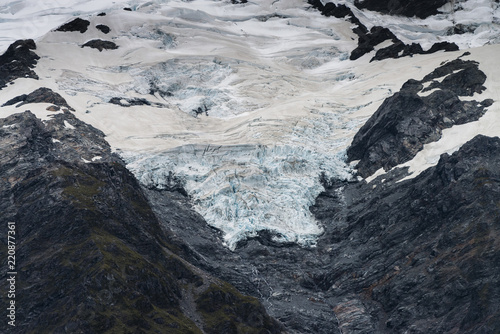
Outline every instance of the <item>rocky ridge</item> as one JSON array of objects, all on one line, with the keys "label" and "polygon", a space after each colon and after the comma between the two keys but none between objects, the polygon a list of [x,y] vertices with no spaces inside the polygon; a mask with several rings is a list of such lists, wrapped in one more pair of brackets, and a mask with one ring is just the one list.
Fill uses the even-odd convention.
[{"label": "rocky ridge", "polygon": [[381,168],[387,171],[397,165],[412,159],[427,143],[437,141],[441,138],[442,129],[478,120],[493,102],[490,98],[480,102],[473,100],[461,100],[460,97],[471,96],[479,94],[486,89],[483,85],[487,77],[478,67],[478,63],[470,60],[466,61],[459,58],[443,65],[427,75],[420,81],[412,79],[406,82],[399,92],[386,99],[355,136],[347,151],[348,161],[359,161],[356,166],[358,173],[365,178]]},{"label": "rocky ridge", "polygon": [[[310,209],[325,229],[315,248],[302,248],[292,243],[277,243],[268,230],[240,243],[233,253],[223,246],[221,232],[212,228],[193,210],[191,201],[181,182],[173,177],[165,189],[143,188],[124,167],[120,159],[111,153],[102,133],[66,112],[43,123],[29,113],[14,115],[0,122],[1,157],[1,209],[7,219],[16,222],[20,233],[19,267],[23,277],[20,288],[24,294],[17,300],[27,309],[19,312],[20,334],[38,328],[57,333],[93,332],[264,333],[285,331],[291,333],[427,333],[431,332],[496,333],[500,327],[498,278],[499,268],[498,226],[499,216],[499,139],[479,136],[452,155],[442,155],[440,163],[414,179],[398,182],[407,175],[404,169],[394,168],[382,177],[369,183],[362,181],[349,182],[321,177],[325,190]],[[443,128],[480,117],[493,101],[461,101],[458,97],[482,92],[485,77],[475,62],[458,59],[441,67],[420,81],[409,80],[398,93],[422,101],[425,125],[412,128],[415,118],[399,120],[398,103],[387,103],[380,114],[398,119],[397,129],[408,127],[392,140],[387,133],[378,136],[388,124],[370,119],[353,146],[364,152],[358,170],[364,176],[372,174],[369,157],[375,152],[386,166],[396,166],[387,153],[394,149],[399,163],[412,158],[401,147],[407,148],[407,136],[419,135],[408,151],[414,151]],[[146,100],[122,98],[108,101],[123,106],[148,104]],[[260,303],[240,292],[259,298],[270,314],[285,324],[285,330],[268,316]],[[454,108],[439,109],[440,103]],[[238,288],[239,292],[224,282],[229,282]]]},{"label": "rocky ridge", "polygon": [[[424,50],[419,43],[406,44],[396,37],[387,27],[375,26],[368,30],[366,26],[362,24],[349,7],[344,4],[337,5],[332,2],[328,2],[324,4],[319,0],[308,0],[308,3],[318,10],[324,15],[328,17],[333,16],[337,18],[344,18],[355,25],[352,29],[354,33],[358,35],[358,47],[351,52],[350,59],[355,60],[375,50],[376,46],[385,41],[391,41],[392,45],[387,46],[377,50],[371,61],[412,56],[415,54],[429,54],[441,51],[456,51],[460,49],[456,44],[447,42],[441,42],[433,44],[430,49]],[[408,10],[413,10],[413,7],[420,7],[419,3],[411,1]],[[374,9],[367,3],[365,8]],[[400,14],[397,10],[394,14]],[[383,4],[388,5],[385,0]],[[426,13],[427,16],[432,14]],[[363,6],[366,3],[362,2]],[[360,4],[356,3],[357,7]]]},{"label": "rocky ridge", "polygon": [[[16,328],[9,328],[10,333],[151,333],[155,332],[182,333],[278,333],[283,330],[276,321],[270,318],[257,300],[243,295],[230,285],[206,273],[179,257],[184,245],[159,224],[137,182],[118,157],[112,154],[102,132],[84,123],[68,112],[54,115],[49,121],[41,122],[30,111],[0,119],[1,163],[0,195],[3,220],[15,222],[17,243],[16,268],[18,272]],[[5,228],[0,233],[2,240],[7,240]],[[5,265],[2,269],[2,278],[7,274]],[[7,323],[3,321],[2,328],[6,330]],[[6,258],[5,247],[1,252]],[[2,307],[7,307],[3,298]]]}]

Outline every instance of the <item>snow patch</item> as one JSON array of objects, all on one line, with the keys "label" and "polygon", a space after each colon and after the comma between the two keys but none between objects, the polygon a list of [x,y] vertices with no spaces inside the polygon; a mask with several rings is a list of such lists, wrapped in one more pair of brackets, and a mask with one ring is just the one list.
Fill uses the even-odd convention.
[{"label": "snow patch", "polygon": [[66,129],[73,130],[76,128],[68,122],[69,121],[64,120],[64,125]]}]

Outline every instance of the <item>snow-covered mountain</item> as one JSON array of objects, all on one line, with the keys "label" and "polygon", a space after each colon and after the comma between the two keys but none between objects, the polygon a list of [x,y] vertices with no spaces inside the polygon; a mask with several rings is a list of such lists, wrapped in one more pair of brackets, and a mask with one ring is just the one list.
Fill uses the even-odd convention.
[{"label": "snow-covered mountain", "polygon": [[[449,4],[441,9],[442,13],[425,19],[396,17],[358,9],[351,3],[345,3],[367,28],[380,25],[388,28],[404,43],[419,43],[426,50],[435,42],[455,42],[462,49],[456,53],[442,53],[369,63],[373,53],[355,61],[349,61],[349,54],[357,45],[356,36],[345,18],[326,17],[303,1],[262,1],[236,4],[226,1],[198,1],[101,2],[40,2],[18,1],[5,4],[0,11],[4,20],[0,29],[5,34],[4,47],[17,38],[36,38],[37,52],[42,57],[36,68],[39,80],[21,80],[3,91],[4,102],[20,94],[19,85],[26,91],[46,86],[60,93],[76,111],[77,117],[104,131],[113,148],[125,158],[130,168],[146,186],[167,187],[165,176],[172,174],[182,181],[198,210],[211,225],[225,232],[225,242],[232,249],[239,240],[264,229],[272,230],[283,240],[310,245],[322,233],[308,209],[322,189],[319,175],[349,179],[353,173],[343,164],[345,149],[358,129],[382,102],[410,78],[419,78],[430,72],[442,62],[455,58],[469,48],[495,43],[498,36],[498,5],[494,2],[455,3],[461,10],[452,10]],[[497,135],[495,111],[491,111],[479,123],[451,129],[443,134],[444,141],[430,145],[412,162],[407,163],[415,171],[431,166],[443,152],[451,152],[478,133]],[[496,46],[473,49],[471,58],[479,61],[481,67],[493,72],[496,68]],[[88,30],[63,32],[54,29],[77,16],[89,21]],[[101,51],[81,46],[94,39],[112,41],[118,49]],[[465,34],[450,34],[450,29],[459,25],[468,26]],[[483,96],[497,98],[493,81]],[[3,116],[20,110],[11,105],[0,110]],[[374,47],[379,49],[391,43],[387,40]],[[40,117],[49,115],[41,106]],[[110,32],[99,30],[98,26],[107,26]],[[28,105],[23,107],[35,111],[37,107]]]},{"label": "snow-covered mountain", "polygon": [[[330,227],[311,210],[332,183],[363,183],[368,188],[381,187],[387,178],[395,183],[411,180],[437,165],[443,153],[452,154],[479,134],[491,137],[500,136],[500,5],[498,1],[480,0],[433,2],[434,8],[424,3],[428,11],[410,11],[397,1],[388,7],[379,1],[316,1],[294,0],[231,1],[221,0],[39,1],[22,0],[0,2],[0,49],[9,53],[25,47],[38,56],[30,58],[35,64],[0,90],[1,119],[28,109],[44,122],[66,112],[102,131],[112,150],[120,156],[145,189],[159,192],[183,189],[195,211],[202,216],[207,224],[221,232],[219,242],[233,252],[248,241],[269,234],[268,241],[275,246],[294,245],[313,251]],[[101,154],[83,150],[80,157],[86,164],[100,161]],[[20,39],[33,39],[37,48],[20,45],[13,49],[8,46]],[[33,93],[43,87],[51,90],[58,98]],[[9,70],[22,61],[11,58]],[[393,175],[404,170],[396,181]],[[342,187],[336,192],[342,199]]]}]

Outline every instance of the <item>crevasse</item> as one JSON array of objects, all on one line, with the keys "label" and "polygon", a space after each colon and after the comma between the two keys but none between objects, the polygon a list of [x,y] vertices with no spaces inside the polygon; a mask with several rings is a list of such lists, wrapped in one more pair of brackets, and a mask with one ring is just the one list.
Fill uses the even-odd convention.
[{"label": "crevasse", "polygon": [[323,231],[310,213],[309,208],[323,189],[319,177],[322,172],[327,176],[345,179],[351,178],[350,170],[344,164],[341,153],[332,157],[297,146],[236,145],[232,146],[186,145],[152,156],[142,156],[135,153],[124,153],[123,157],[142,184],[159,189],[169,188],[173,175],[180,179],[194,203],[196,210],[205,218],[208,224],[224,232],[224,244],[233,251],[240,240],[257,235],[258,231],[267,230],[273,232],[275,242],[293,242],[303,246],[314,246],[316,239]]}]

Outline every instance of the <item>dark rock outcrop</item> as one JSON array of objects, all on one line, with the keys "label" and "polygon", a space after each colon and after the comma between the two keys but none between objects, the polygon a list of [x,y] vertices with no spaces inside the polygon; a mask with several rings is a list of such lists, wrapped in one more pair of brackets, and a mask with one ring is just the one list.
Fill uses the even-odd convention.
[{"label": "dark rock outcrop", "polygon": [[15,107],[20,107],[26,104],[33,103],[50,103],[55,105],[59,107],[65,107],[73,111],[75,110],[69,106],[64,98],[59,94],[55,92],[48,88],[43,87],[36,90],[29,94],[24,94],[16,97],[8,101],[2,105],[2,107],[17,104],[19,104]]},{"label": "dark rock outcrop", "polygon": [[399,40],[389,29],[379,26],[372,27],[370,31],[364,26],[354,14],[350,8],[343,4],[336,5],[332,2],[329,2],[324,5],[320,0],[307,0],[312,7],[317,9],[324,15],[328,17],[333,16],[337,18],[344,18],[355,25],[352,31],[359,36],[358,41],[358,45],[351,53],[350,60],[355,60],[373,51],[377,45],[387,40],[392,41],[392,45],[378,50],[371,61],[392,58],[398,58],[407,56],[411,56],[415,54],[428,54],[440,51],[456,51],[460,48],[454,43],[445,42],[435,43],[429,50],[424,51],[420,45],[415,43],[408,45]]},{"label": "dark rock outcrop", "polygon": [[[480,70],[476,62],[457,59],[438,68],[428,75],[422,81],[410,80],[405,83],[399,92],[386,99],[374,114],[359,131],[356,135],[347,151],[348,161],[360,160],[356,168],[361,176],[366,177],[372,174],[380,168],[387,170],[397,165],[410,160],[422,149],[424,144],[439,140],[441,136],[442,129],[477,120],[484,114],[485,108],[491,105],[493,101],[487,100],[481,102],[460,100],[459,96],[471,96],[475,93],[480,93],[485,89],[483,85],[487,76]],[[435,89],[427,96],[418,95]],[[435,80],[444,77],[441,81]]]},{"label": "dark rock outcrop", "polygon": [[[137,182],[118,157],[112,154],[102,132],[80,121],[70,113],[58,114],[48,121],[42,122],[28,111],[0,120],[0,208],[3,220],[15,223],[17,288],[16,300],[16,327],[9,327],[9,333],[103,333],[107,332],[166,333],[212,333],[233,333],[233,327],[249,333],[280,333],[281,326],[269,317],[256,299],[242,295],[232,287],[192,265],[178,256],[186,246],[160,225]],[[220,320],[214,318],[214,312],[199,305],[212,300],[225,311],[224,328],[220,328]],[[7,241],[7,229],[0,229],[0,238]],[[8,299],[2,297],[1,306],[6,310]],[[3,321],[0,330],[7,333],[7,322]],[[0,268],[0,275],[5,278],[7,266]],[[6,248],[2,247],[0,254],[7,259]]]},{"label": "dark rock outcrop", "polygon": [[355,25],[357,25],[353,28],[353,32],[360,36],[360,37],[368,33],[368,29],[364,26],[354,14],[350,8],[343,4],[336,5],[332,2],[329,2],[324,5],[322,4],[321,0],[308,0],[308,3],[314,8],[320,11],[323,15],[328,17],[333,16],[337,18],[345,18]]},{"label": "dark rock outcrop", "polygon": [[429,54],[434,53],[440,51],[450,52],[451,51],[458,51],[459,47],[455,43],[445,42],[441,42],[433,44],[429,50],[424,51],[420,45],[421,44],[413,43],[410,45],[405,44],[399,40],[396,40],[393,44],[387,47],[379,49],[371,60],[372,61],[376,60],[380,60],[392,58],[394,59],[408,56],[412,56],[416,54]]},{"label": "dark rock outcrop", "polygon": [[19,78],[28,78],[39,79],[38,75],[33,70],[37,62],[40,57],[34,52],[31,50],[36,50],[36,44],[31,38],[26,40],[19,40],[10,45],[6,52],[0,56],[0,89],[4,88],[9,83]]},{"label": "dark rock outcrop", "polygon": [[161,108],[165,107],[168,105],[156,102],[152,102],[144,98],[124,98],[114,97],[109,100],[109,103],[117,105],[124,107],[141,106],[149,106]]},{"label": "dark rock outcrop", "polygon": [[115,97],[114,97],[109,100],[109,104],[110,103],[124,107],[137,106],[145,105],[149,106],[153,103],[143,98],[127,99]]},{"label": "dark rock outcrop", "polygon": [[85,33],[87,30],[90,23],[88,20],[86,20],[79,18],[77,18],[63,25],[56,29],[56,31],[65,32],[75,32],[77,31],[81,33]]},{"label": "dark rock outcrop", "polygon": [[117,46],[114,42],[97,39],[89,41],[82,45],[82,49],[84,47],[88,47],[96,49],[100,51],[101,52],[104,50],[113,50],[118,49],[118,44]]},{"label": "dark rock outcrop", "polygon": [[361,0],[363,1],[355,0],[355,6],[361,9],[365,8],[373,11],[377,11],[385,14],[406,16],[411,17],[415,16],[423,19],[433,15],[438,14],[438,9],[448,2],[445,0],[393,0],[389,1],[383,0]]},{"label": "dark rock outcrop", "polygon": [[441,51],[456,51],[460,49],[455,43],[441,42],[433,44],[429,50],[424,51],[420,45],[421,44],[414,43],[407,45],[397,38],[389,29],[378,26],[376,26],[371,29],[369,33],[359,34],[358,47],[351,52],[350,59],[355,60],[373,51],[377,45],[389,39],[394,44],[377,50],[375,56],[370,61],[387,59],[392,58],[394,59],[408,56],[412,56],[416,54],[429,54]]},{"label": "dark rock outcrop", "polygon": [[108,34],[111,30],[108,26],[100,24],[101,25],[97,25],[96,28],[105,34]]},{"label": "dark rock outcrop", "polygon": [[[500,235],[500,138],[477,136],[452,155],[443,154],[438,164],[413,179],[396,183],[402,171],[394,170],[384,176],[385,181],[376,180],[371,183],[329,184],[325,192],[319,196],[312,210],[328,228],[325,238],[332,248],[331,262],[321,275],[312,275],[309,285],[316,289],[343,294],[352,293],[351,298],[363,305],[376,327],[372,332],[385,333],[399,333],[409,331],[415,333],[444,333],[452,331],[463,333],[497,333],[500,329],[500,246],[498,242]],[[357,314],[349,313],[351,324],[359,323]]]}]

